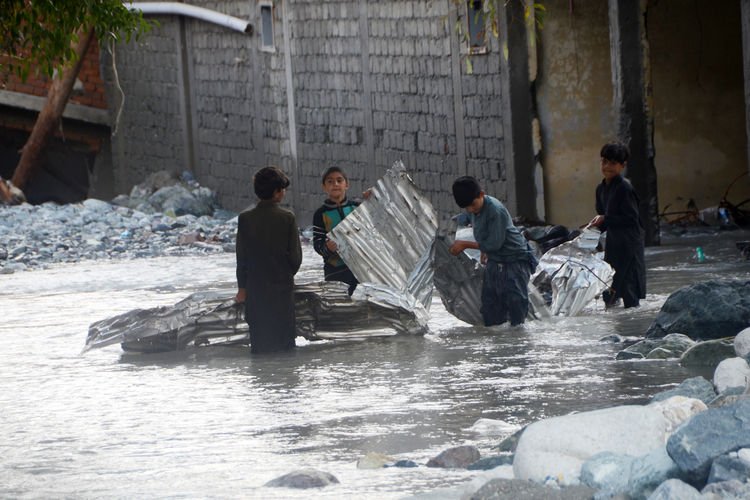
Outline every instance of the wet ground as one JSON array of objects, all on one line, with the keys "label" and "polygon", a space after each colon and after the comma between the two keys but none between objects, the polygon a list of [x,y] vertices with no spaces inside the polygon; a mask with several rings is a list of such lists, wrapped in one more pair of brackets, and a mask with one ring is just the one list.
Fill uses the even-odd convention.
[{"label": "wet ground", "polygon": [[[635,337],[645,331],[669,293],[684,285],[708,279],[750,278],[750,261],[744,260],[733,242],[750,239],[750,232],[702,232],[679,237],[665,237],[663,246],[647,249],[649,295],[638,310],[604,310],[599,302],[578,317],[532,322],[521,328],[471,328],[452,317],[434,300],[429,335],[315,343],[299,341],[296,353],[252,358],[241,348],[213,348],[159,355],[125,355],[118,345],[80,355],[89,323],[139,307],[172,304],[194,291],[227,286],[234,280],[234,260],[231,254],[80,263],[0,276],[0,339],[0,425],[0,496],[18,498],[59,497],[88,498],[98,497],[329,498],[398,498],[456,484],[476,476],[474,472],[420,468],[357,470],[356,461],[370,451],[422,462],[451,446],[473,443],[486,457],[503,437],[533,420],[580,410],[647,401],[651,395],[694,375],[672,361],[613,361],[619,346],[598,341],[611,333]],[[263,488],[264,482],[305,466],[333,473],[342,484],[313,492]],[[302,278],[319,277],[319,259],[306,247]],[[471,427],[481,418],[503,421],[493,432],[475,432]],[[702,246],[707,260],[700,264],[693,258],[695,247]]]}]

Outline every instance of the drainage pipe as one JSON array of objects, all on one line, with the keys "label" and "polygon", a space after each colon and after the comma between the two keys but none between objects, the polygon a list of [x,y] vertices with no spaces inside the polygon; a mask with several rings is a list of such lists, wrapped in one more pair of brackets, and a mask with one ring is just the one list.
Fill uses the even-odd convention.
[{"label": "drainage pipe", "polygon": [[250,22],[245,20],[208,9],[191,5],[175,2],[123,2],[123,5],[130,10],[139,10],[145,15],[179,15],[191,17],[222,26],[240,32],[249,34],[253,34],[253,27]]}]

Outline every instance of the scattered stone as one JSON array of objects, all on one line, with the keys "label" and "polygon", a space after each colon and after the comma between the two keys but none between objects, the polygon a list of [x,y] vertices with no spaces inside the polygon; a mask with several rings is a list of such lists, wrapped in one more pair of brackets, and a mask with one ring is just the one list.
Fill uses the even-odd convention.
[{"label": "scattered stone", "polygon": [[680,358],[680,365],[687,368],[696,368],[705,367],[715,369],[721,361],[734,356],[734,351],[733,340],[730,338],[723,338],[697,343],[686,351]]},{"label": "scattered stone", "polygon": [[733,452],[716,458],[712,463],[707,482],[711,483],[735,480],[744,481],[750,479],[750,464],[740,458],[736,452]]},{"label": "scattered stone", "polygon": [[35,269],[58,263],[67,263],[93,259],[150,257],[166,255],[195,255],[213,252],[233,252],[237,225],[237,217],[228,218],[225,210],[220,218],[188,214],[178,217],[171,217],[162,213],[148,213],[94,199],[89,199],[77,204],[57,205],[52,202],[34,206],[27,204],[12,206],[0,206],[0,273],[7,274],[28,268]]},{"label": "scattered stone", "polygon": [[509,436],[499,443],[497,450],[501,452],[507,452],[514,453],[517,447],[520,438],[522,434],[526,427],[523,427],[514,433],[510,436]]},{"label": "scattered stone", "polygon": [[715,371],[713,381],[716,391],[720,394],[724,393],[727,389],[740,387],[744,390],[750,383],[750,367],[743,357],[735,357],[726,359],[720,362]]},{"label": "scattered stone", "polygon": [[665,302],[653,323],[646,332],[646,338],[659,338],[671,333],[682,333],[695,340],[719,339],[730,335],[734,336],[750,324],[750,281],[734,280],[717,281],[704,282],[684,287],[671,294]]},{"label": "scattered stone", "polygon": [[336,477],[329,473],[312,469],[305,469],[292,472],[272,480],[264,485],[268,487],[283,487],[300,489],[317,488],[321,488],[333,484],[340,483]]},{"label": "scattered stone", "polygon": [[712,408],[695,416],[678,428],[669,438],[667,442],[667,452],[681,470],[689,474],[690,483],[696,484],[705,481],[708,476],[711,464],[714,459],[729,452],[738,450],[742,448],[750,447],[750,399],[744,399],[735,404],[719,408]]},{"label": "scattered stone", "polygon": [[548,487],[531,481],[516,479],[494,479],[486,483],[471,496],[470,500],[533,500],[537,499],[554,500],[577,500],[594,497],[595,490],[586,486],[579,485],[560,488]]},{"label": "scattered stone", "polygon": [[615,359],[661,359],[678,358],[695,343],[690,337],[677,333],[673,333],[662,338],[648,339],[641,340],[619,352]]},{"label": "scattered stone", "polygon": [[399,460],[392,464],[386,464],[385,467],[411,468],[414,468],[419,466],[417,463],[411,460],[401,459],[403,460]]},{"label": "scattered stone", "polygon": [[678,479],[669,479],[658,486],[648,498],[648,500],[702,500],[703,498],[700,492],[688,484]]},{"label": "scattered stone", "polygon": [[377,469],[382,468],[388,464],[393,463],[396,459],[392,457],[388,456],[384,454],[373,452],[368,452],[364,457],[360,458],[357,462],[357,469]]},{"label": "scattered stone", "polygon": [[742,500],[750,498],[750,482],[744,482],[735,479],[727,481],[710,483],[701,491],[703,500],[723,499],[730,500]]},{"label": "scattered stone", "polygon": [[496,456],[483,458],[467,466],[467,470],[490,470],[500,466],[507,465],[511,465],[513,461],[513,455],[498,455]]},{"label": "scattered stone", "polygon": [[747,390],[740,387],[727,388],[723,393],[716,396],[708,405],[709,407],[714,408],[729,406],[733,405],[744,399],[750,398],[750,394],[748,394]]},{"label": "scattered stone", "polygon": [[470,431],[486,435],[505,435],[509,432],[514,432],[518,429],[518,425],[511,424],[507,422],[500,420],[485,418],[480,418],[470,427]]},{"label": "scattered stone", "polygon": [[657,402],[676,396],[683,396],[700,400],[707,404],[717,397],[712,383],[703,377],[698,376],[684,380],[676,388],[658,393],[652,398],[651,402]]},{"label": "scattered stone", "polygon": [[738,333],[734,340],[734,344],[735,352],[737,356],[745,359],[746,361],[750,362],[750,327],[745,329]]},{"label": "scattered stone", "polygon": [[631,351],[624,350],[617,353],[615,357],[616,360],[624,360],[641,359],[645,359],[644,355],[640,353]]},{"label": "scattered stone", "polygon": [[665,448],[661,447],[646,455],[637,458],[632,462],[630,470],[630,476],[627,487],[627,493],[630,498],[636,499],[649,497],[657,487],[665,481],[671,479],[676,479],[685,480],[686,476],[669,456]]},{"label": "scattered stone", "polygon": [[598,490],[604,490],[608,492],[619,493],[626,491],[628,486],[630,469],[634,458],[628,455],[613,453],[608,451],[596,454],[583,463],[580,474],[580,482]]},{"label": "scattered stone", "polygon": [[477,448],[470,445],[454,447],[444,451],[437,456],[430,459],[426,465],[429,467],[452,468],[466,468],[471,464],[477,462],[481,457]]}]

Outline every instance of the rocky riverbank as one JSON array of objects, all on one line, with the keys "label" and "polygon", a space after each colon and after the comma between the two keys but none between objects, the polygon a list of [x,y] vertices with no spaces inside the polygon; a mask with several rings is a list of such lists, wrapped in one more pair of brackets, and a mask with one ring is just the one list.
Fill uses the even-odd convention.
[{"label": "rocky riverbank", "polygon": [[0,275],[28,269],[36,269],[59,263],[68,263],[94,259],[122,259],[171,255],[188,255],[218,252],[233,252],[237,223],[236,214],[222,209],[212,191],[199,185],[186,172],[180,179],[161,171],[149,177],[145,182],[134,187],[129,195],[121,195],[110,201],[88,199],[78,204],[58,205],[51,202],[36,206],[27,204],[0,207]]}]

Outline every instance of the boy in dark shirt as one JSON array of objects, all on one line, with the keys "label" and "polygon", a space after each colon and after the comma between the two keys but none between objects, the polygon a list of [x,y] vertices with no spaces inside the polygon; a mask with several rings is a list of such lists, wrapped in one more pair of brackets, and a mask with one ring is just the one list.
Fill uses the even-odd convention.
[{"label": "boy in dark shirt", "polygon": [[288,350],[295,347],[296,325],[294,295],[294,276],[301,266],[302,254],[297,224],[293,213],[278,206],[285,196],[289,181],[287,177],[278,167],[265,167],[256,173],[253,179],[255,193],[260,200],[253,209],[242,212],[239,216],[236,243],[236,272],[238,291],[235,300],[245,304],[245,317],[250,329],[251,352],[258,353]]},{"label": "boy in dark shirt", "polygon": [[625,145],[617,143],[604,144],[600,152],[601,171],[604,179],[596,188],[596,211],[598,215],[589,224],[598,227],[602,232],[607,231],[604,260],[614,268],[615,272],[611,289],[602,293],[606,306],[612,306],[622,297],[625,308],[638,306],[640,299],[645,298],[646,282],[643,229],[640,222],[638,197],[629,181],[622,176],[629,157],[629,151]]},{"label": "boy in dark shirt", "polygon": [[523,324],[529,309],[528,292],[528,281],[538,263],[525,238],[514,224],[506,207],[496,198],[486,195],[475,178],[465,175],[455,180],[452,188],[455,201],[460,208],[464,208],[470,216],[475,241],[456,240],[449,250],[451,254],[457,255],[467,249],[477,249],[481,251],[481,260],[485,265],[481,297],[481,313],[486,326],[500,325],[509,320],[512,326]]},{"label": "boy in dark shirt", "polygon": [[347,191],[350,184],[345,173],[340,167],[329,167],[322,176],[322,187],[327,196],[322,206],[313,215],[313,243],[315,251],[324,258],[324,275],[326,281],[340,281],[349,284],[348,294],[352,294],[359,282],[337,253],[337,247],[336,243],[327,238],[327,234],[358,206],[359,202],[347,199]]}]

